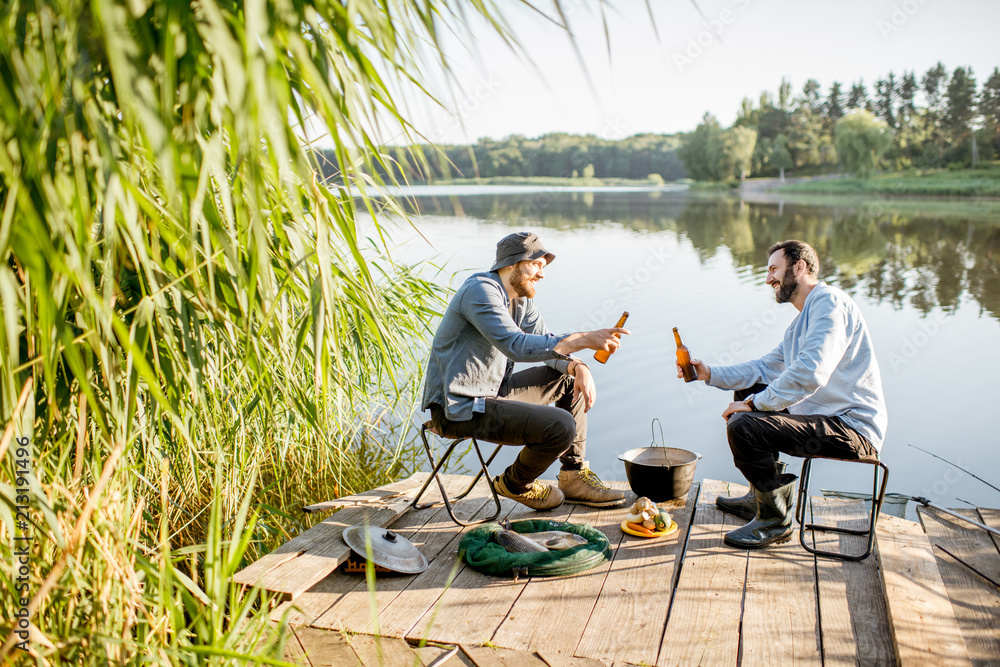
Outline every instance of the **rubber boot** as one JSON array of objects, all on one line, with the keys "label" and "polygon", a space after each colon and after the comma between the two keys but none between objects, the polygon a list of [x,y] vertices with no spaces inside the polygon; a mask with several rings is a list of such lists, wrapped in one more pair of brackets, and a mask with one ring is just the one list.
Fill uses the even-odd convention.
[{"label": "rubber boot", "polygon": [[[737,516],[747,521],[754,519],[757,512],[757,503],[753,488],[749,492],[743,496],[730,498],[728,497],[718,496],[716,500],[717,507],[723,511]],[[775,470],[779,477],[783,475],[787,467],[787,463],[779,460],[775,460]]]},{"label": "rubber boot", "polygon": [[793,501],[792,497],[796,479],[795,475],[787,474],[780,477],[784,485],[773,491],[765,492],[754,488],[758,508],[755,518],[745,525],[726,534],[724,540],[727,545],[742,549],[757,549],[773,544],[780,544],[789,540],[793,534],[792,517]]}]

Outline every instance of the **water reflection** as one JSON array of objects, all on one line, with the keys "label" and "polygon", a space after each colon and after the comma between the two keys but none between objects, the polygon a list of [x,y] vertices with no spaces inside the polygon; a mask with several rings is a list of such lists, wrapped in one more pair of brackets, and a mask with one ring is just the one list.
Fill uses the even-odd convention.
[{"label": "water reflection", "polygon": [[[742,280],[760,282],[764,276],[767,247],[778,241],[793,237],[805,240],[815,246],[821,259],[824,279],[846,290],[901,309],[908,304],[925,315],[938,308],[952,314],[964,298],[974,298],[982,311],[1000,320],[1000,262],[997,257],[1000,227],[994,220],[954,205],[952,213],[895,211],[883,201],[879,205],[819,206],[791,203],[749,203],[734,197],[652,193],[553,193],[541,191],[533,194],[448,197],[420,197],[409,202],[409,210],[425,214],[467,216],[484,220],[561,229],[578,229],[613,223],[635,231],[673,231],[688,238],[704,262],[723,252],[730,254]],[[927,210],[942,210],[943,204],[932,203]]]}]

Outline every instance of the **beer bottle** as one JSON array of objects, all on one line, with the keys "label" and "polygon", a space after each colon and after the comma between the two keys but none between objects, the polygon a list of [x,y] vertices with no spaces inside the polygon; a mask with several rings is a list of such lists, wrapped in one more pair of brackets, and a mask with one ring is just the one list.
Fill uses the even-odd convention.
[{"label": "beer bottle", "polygon": [[[594,359],[600,363],[605,364],[608,360],[611,352],[602,350],[597,350],[594,355]],[[629,315],[630,314],[625,310],[615,326],[617,328],[623,327]],[[614,334],[615,337],[620,339],[620,334]]]},{"label": "beer bottle", "polygon": [[691,362],[690,354],[688,349],[682,342],[678,329],[674,326],[673,332],[677,346],[676,355],[677,361],[681,368],[685,382],[691,382],[698,379],[697,371]]}]

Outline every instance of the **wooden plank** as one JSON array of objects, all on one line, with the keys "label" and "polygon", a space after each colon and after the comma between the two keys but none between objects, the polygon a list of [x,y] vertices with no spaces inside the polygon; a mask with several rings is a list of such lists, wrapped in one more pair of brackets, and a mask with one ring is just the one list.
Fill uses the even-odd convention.
[{"label": "wooden plank", "polygon": [[546,667],[546,663],[540,658],[530,652],[487,646],[476,646],[462,645],[462,650],[472,661],[476,667]]},{"label": "wooden plank", "polygon": [[302,646],[294,632],[294,629],[290,627],[286,640],[283,653],[285,660],[294,664],[309,667],[313,666],[306,655]]},{"label": "wooden plank", "polygon": [[268,572],[261,581],[261,587],[280,593],[293,600],[324,578],[348,559],[350,549],[342,539],[342,531],[353,525],[389,526],[409,509],[409,498],[395,501],[384,507],[360,507],[361,518],[351,515],[349,520],[342,515],[351,508],[335,514],[322,523],[325,527],[321,537],[313,540],[306,549],[295,558],[279,565]]},{"label": "wooden plank", "polygon": [[[406,494],[412,499],[429,475],[429,472],[418,472],[405,479],[373,489],[332,500],[316,503],[303,507],[303,511],[310,513],[322,512],[345,507],[382,503]],[[431,484],[436,490],[436,484]]]},{"label": "wooden plank", "polygon": [[[878,572],[878,559],[873,555],[864,561],[853,562],[823,558],[816,558],[817,578],[824,665],[890,665],[895,662],[888,617]],[[835,498],[813,497],[811,506],[812,522],[846,528],[862,529],[867,526],[869,514],[862,501]],[[864,537],[816,531],[813,546],[824,550],[852,553],[862,553],[867,542]]]},{"label": "wooden plank", "polygon": [[943,582],[929,541],[917,523],[885,515],[879,518],[876,543],[884,592],[892,631],[897,664],[901,666],[933,664],[938,665],[972,665],[950,600]]},{"label": "wooden plank", "polygon": [[339,599],[358,584],[352,579],[334,572],[318,582],[307,591],[292,601],[286,601],[277,606],[271,613],[269,617],[272,621],[292,623],[298,625],[310,625]]},{"label": "wooden plank", "polygon": [[744,664],[774,664],[821,663],[820,630],[817,615],[815,557],[800,547],[796,536],[792,541],[758,550],[751,550],[747,567],[740,649]]},{"label": "wooden plank", "polygon": [[[492,643],[498,646],[519,650],[537,651],[543,649],[551,655],[558,654],[572,656],[589,620],[611,565],[610,561],[577,575],[554,577],[535,577],[530,580],[492,638]],[[622,537],[619,525],[625,513],[624,507],[596,508],[580,505],[570,505],[572,510],[566,521],[579,524],[587,524],[601,531],[609,540],[613,555]],[[629,486],[624,482],[609,482],[612,487],[627,490]],[[630,504],[636,497],[629,492],[627,499]]]},{"label": "wooden plank", "polygon": [[548,667],[605,667],[605,663],[594,659],[553,653],[543,649],[535,652]]},{"label": "wooden plank", "polygon": [[[1000,590],[954,558],[936,548],[937,565],[948,592],[956,618],[964,636],[966,648],[973,663],[978,665],[997,664],[1000,660]],[[940,545],[956,557],[996,581],[1000,581],[1000,559],[995,545],[988,532],[934,509],[920,507],[917,511],[931,545]],[[978,521],[980,517],[975,509],[966,510],[956,509],[955,512]]]},{"label": "wooden plank", "polygon": [[[335,571],[303,593],[292,602],[286,602],[278,606],[271,614],[271,619],[277,621],[287,612],[290,623],[311,625],[362,632],[371,618],[366,582],[363,576],[346,574]],[[348,629],[335,624],[320,624],[316,622],[324,613],[347,596],[357,591],[361,591],[363,607]],[[429,521],[445,523],[444,530],[456,528],[443,508],[428,508],[423,510],[409,511],[391,526],[409,539],[413,528],[425,525]],[[470,478],[455,475],[446,477],[444,481],[450,494],[453,489],[464,488],[470,482]],[[417,544],[429,561],[436,555],[436,551],[428,551],[425,545]],[[382,576],[379,581],[410,580],[411,577]]]},{"label": "wooden plank", "polygon": [[[346,559],[346,547],[341,538],[342,531],[346,526],[363,524],[367,516],[372,525],[388,526],[406,511],[416,489],[411,489],[401,495],[394,495],[391,500],[381,504],[377,502],[346,507],[295,537],[234,575],[233,582],[250,586],[259,584],[266,589],[285,593],[287,597],[294,598],[305,589],[298,590],[302,584],[297,578],[315,579],[315,575],[325,569],[327,574]],[[387,488],[403,483],[412,484],[415,478],[419,481],[419,473],[406,480],[375,489],[367,493],[381,493]],[[435,485],[426,493],[428,502],[440,500],[440,493]],[[451,480],[462,477],[455,475],[443,475],[446,484]],[[293,564],[287,564],[303,556],[310,556]],[[289,579],[289,572],[298,574]],[[297,590],[287,591],[288,586]],[[331,567],[332,561],[339,561]]]},{"label": "wooden plank", "polygon": [[[684,498],[657,504],[668,511],[679,527],[673,535],[654,540],[625,535],[619,526],[627,513],[627,508],[617,508],[608,518],[607,526],[601,528],[617,546],[610,569],[574,655],[605,661],[615,660],[651,664],[655,663],[679,569],[679,565],[699,492],[700,485],[694,484]],[[633,503],[636,496],[630,492],[628,498]]]},{"label": "wooden plank", "polygon": [[418,657],[404,640],[398,638],[380,637],[369,635],[353,635],[350,640],[351,647],[357,655],[363,667],[409,667],[418,661]]},{"label": "wooden plank", "polygon": [[[435,644],[430,644],[426,646],[415,645],[411,644],[413,650],[423,667],[429,667],[435,660],[442,659],[446,661],[439,667],[458,667],[458,665],[465,665],[465,667],[476,667],[476,664],[464,653],[460,647]],[[458,648],[458,652],[452,653],[453,648]],[[451,657],[445,658],[445,654],[451,654]],[[471,483],[472,479],[470,476],[469,480]]]},{"label": "wooden plank", "polygon": [[[445,646],[431,645],[425,646],[414,646],[413,650],[420,660],[420,664],[424,667],[428,667],[436,660],[451,652],[451,648]],[[461,664],[467,667],[476,667],[475,663],[460,649],[445,661],[440,667],[456,667]]]},{"label": "wooden plank", "polygon": [[277,646],[283,626],[279,623],[268,621],[265,628],[260,628],[254,619],[244,619],[234,631],[240,635],[242,641],[235,650],[248,652],[250,655],[281,659],[308,667],[309,663],[291,627],[284,626],[284,643],[279,657],[277,650]]},{"label": "wooden plank", "polygon": [[[320,627],[340,628],[352,632],[366,632],[374,634],[385,634],[381,624],[373,623],[372,610],[373,599],[363,576],[338,574],[355,582],[355,586],[346,591],[321,615],[314,620],[313,624]],[[431,510],[430,519],[416,524],[405,524],[406,516],[392,528],[411,541],[431,563],[460,533],[459,527],[451,519],[443,507]],[[417,583],[417,576],[381,575],[376,574],[374,601],[377,619],[385,608],[404,590]],[[491,513],[495,507],[491,498],[486,498],[490,488],[485,480],[481,480],[468,498],[462,500],[462,511],[472,514]],[[471,481],[471,477],[460,477],[456,487],[464,489]]]},{"label": "wooden plank", "polygon": [[[744,524],[743,520],[718,510],[714,503],[719,493],[727,493],[727,483],[710,480],[703,480],[681,571],[656,665],[735,664],[738,655],[741,612],[748,558],[747,551],[733,549],[723,544],[724,533]],[[741,495],[741,491],[734,487],[729,495]]]},{"label": "wooden plank", "polygon": [[[1000,509],[978,508],[978,512],[982,523],[996,529],[1000,530]],[[1000,550],[1000,536],[990,534],[991,537],[998,550]]]},{"label": "wooden plank", "polygon": [[[341,537],[343,530],[353,525],[389,526],[410,509],[410,498],[404,494],[385,505],[361,506],[340,511],[303,534],[300,538],[322,528],[311,536],[295,558],[281,563],[267,572],[261,580],[261,587],[284,594],[285,599],[295,599],[332,572],[347,560],[350,550]],[[464,476],[443,475],[445,485],[460,483]],[[435,485],[435,494],[428,494],[428,502],[441,496]],[[300,539],[296,538],[290,544]]]},{"label": "wooden plank", "polygon": [[[436,604],[450,578],[458,574],[465,565],[458,560],[458,549],[461,535],[467,530],[453,525],[451,536],[435,558],[430,562],[427,570],[414,578],[380,613],[378,619],[379,635],[405,637],[417,621]],[[532,511],[517,502],[501,497],[502,509],[500,519],[507,517],[511,512]],[[494,510],[494,506],[490,500],[476,516],[484,512],[488,515]],[[368,626],[368,631],[374,631],[374,622]]]},{"label": "wooden plank", "polygon": [[301,626],[296,626],[294,631],[302,646],[305,654],[313,667],[362,667],[357,655],[351,647],[349,642],[341,633]]},{"label": "wooden plank", "polygon": [[[516,582],[512,579],[486,576],[458,561],[453,580],[445,581],[438,599],[430,599],[431,606],[407,632],[407,639],[416,640],[425,638],[447,643],[479,645],[491,638],[526,585],[528,580],[524,577]],[[510,512],[507,516],[512,520],[529,519],[547,519],[562,521],[568,517],[574,505],[564,504],[550,511],[539,512],[510,500]],[[454,543],[456,559],[458,544]],[[468,613],[473,607],[476,613]]]},{"label": "wooden plank", "polygon": [[[312,552],[315,556],[328,553],[335,558],[346,546],[340,536],[346,526],[363,524],[366,516],[372,521],[397,517],[406,509],[393,505],[393,511],[387,514],[385,509],[377,509],[361,507],[346,508],[336,513],[290,540],[271,553],[266,555],[233,576],[234,582],[250,586],[260,583],[262,587],[272,590],[269,586],[271,582],[269,576],[277,569],[302,555]],[[381,511],[377,517],[372,515]]]}]

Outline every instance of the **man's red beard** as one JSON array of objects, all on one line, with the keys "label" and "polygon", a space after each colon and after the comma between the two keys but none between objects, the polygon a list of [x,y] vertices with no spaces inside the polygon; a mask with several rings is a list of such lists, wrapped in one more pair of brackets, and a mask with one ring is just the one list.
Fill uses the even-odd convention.
[{"label": "man's red beard", "polygon": [[520,267],[516,267],[515,273],[511,277],[511,284],[516,294],[520,297],[533,298],[536,292],[533,282]]}]

